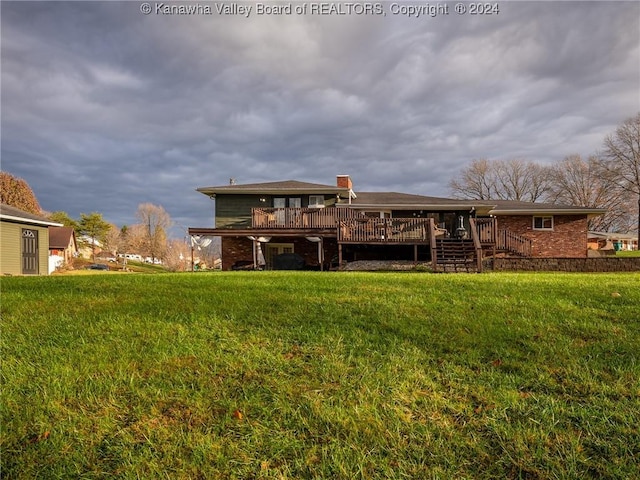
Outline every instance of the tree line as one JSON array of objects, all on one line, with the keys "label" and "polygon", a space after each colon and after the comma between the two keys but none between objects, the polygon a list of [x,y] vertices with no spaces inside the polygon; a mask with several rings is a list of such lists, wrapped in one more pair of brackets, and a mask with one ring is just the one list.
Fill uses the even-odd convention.
[{"label": "tree line", "polygon": [[172,224],[171,217],[162,206],[155,205],[151,203],[142,203],[137,207],[136,216],[139,223],[129,226],[125,225],[119,228],[103,219],[102,214],[95,212],[88,214],[81,213],[79,220],[73,219],[65,211],[57,211],[47,215],[51,220],[73,228],[79,236],[85,237],[84,243],[92,249],[94,260],[97,244],[101,245],[101,249],[111,252],[130,253],[137,253],[153,260],[165,258],[169,244],[167,236],[167,231]]},{"label": "tree line", "polygon": [[590,219],[589,229],[597,231],[623,232],[640,231],[640,113],[619,126],[614,133],[606,137],[601,151],[585,159],[579,155],[570,155],[554,165],[543,165],[536,162],[520,159],[501,160],[475,159],[456,177],[449,182],[450,192],[457,198],[480,200],[507,200],[550,203],[558,205],[570,205],[607,209],[607,214]]},{"label": "tree line", "polygon": [[[34,214],[43,216],[52,221],[74,229],[79,246],[91,249],[94,262],[98,249],[112,253],[127,253],[138,254],[154,261],[159,260],[171,270],[183,270],[191,268],[192,246],[185,243],[184,239],[170,239],[167,234],[173,223],[169,214],[162,206],[149,203],[139,204],[135,215],[139,223],[131,225],[125,225],[120,228],[104,219],[102,214],[97,212],[81,213],[78,219],[73,218],[65,211],[46,212],[42,210],[35,195],[27,182],[6,172],[0,171],[0,202]],[[213,266],[219,254],[215,242],[209,247],[195,246],[197,263]]]}]

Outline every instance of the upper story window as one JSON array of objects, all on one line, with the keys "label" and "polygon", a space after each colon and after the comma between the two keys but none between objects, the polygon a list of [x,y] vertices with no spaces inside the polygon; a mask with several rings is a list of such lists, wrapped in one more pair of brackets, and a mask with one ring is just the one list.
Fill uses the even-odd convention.
[{"label": "upper story window", "polygon": [[324,196],[322,195],[309,195],[309,207],[312,208],[322,208],[325,206],[324,203]]},{"label": "upper story window", "polygon": [[533,216],[533,230],[553,230],[553,216]]}]

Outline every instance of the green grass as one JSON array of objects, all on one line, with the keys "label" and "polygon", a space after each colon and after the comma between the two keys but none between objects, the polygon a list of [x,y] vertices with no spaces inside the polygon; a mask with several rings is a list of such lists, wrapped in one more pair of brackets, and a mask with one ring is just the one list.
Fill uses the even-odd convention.
[{"label": "green grass", "polygon": [[620,251],[616,252],[616,256],[619,257],[628,257],[626,258],[633,257],[640,257],[640,250],[636,250],[632,251]]},{"label": "green grass", "polygon": [[234,272],[209,274],[68,276],[2,279],[2,458],[2,478],[341,479],[640,478],[640,274],[525,274],[441,275],[408,273]]}]

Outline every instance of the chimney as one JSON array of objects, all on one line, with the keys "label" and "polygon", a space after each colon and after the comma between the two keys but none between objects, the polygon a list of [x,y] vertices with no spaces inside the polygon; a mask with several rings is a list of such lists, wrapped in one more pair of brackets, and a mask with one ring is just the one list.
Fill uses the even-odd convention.
[{"label": "chimney", "polygon": [[337,175],[337,186],[340,188],[345,188],[352,189],[353,185],[351,179],[349,175]]}]

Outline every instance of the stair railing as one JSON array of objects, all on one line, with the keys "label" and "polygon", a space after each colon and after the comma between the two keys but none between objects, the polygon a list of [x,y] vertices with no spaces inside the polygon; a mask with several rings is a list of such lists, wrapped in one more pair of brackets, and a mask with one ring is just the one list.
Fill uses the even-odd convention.
[{"label": "stair railing", "polygon": [[500,230],[498,236],[497,248],[500,250],[504,250],[524,257],[530,257],[532,254],[532,240],[528,238],[518,235],[508,230]]}]

